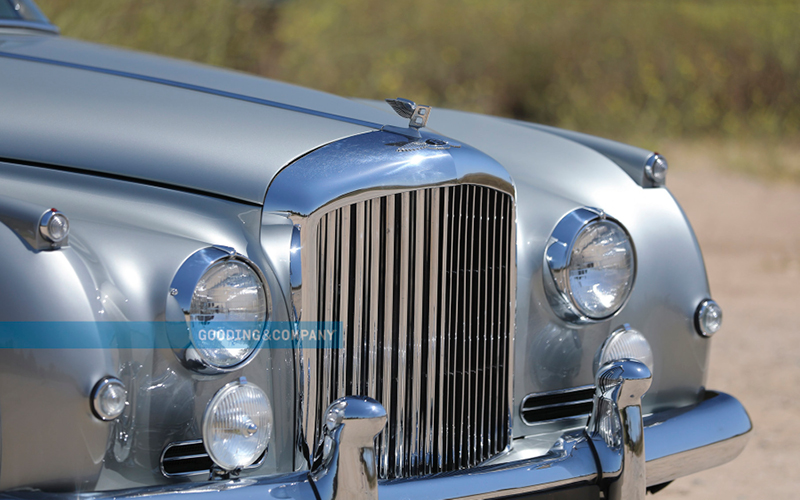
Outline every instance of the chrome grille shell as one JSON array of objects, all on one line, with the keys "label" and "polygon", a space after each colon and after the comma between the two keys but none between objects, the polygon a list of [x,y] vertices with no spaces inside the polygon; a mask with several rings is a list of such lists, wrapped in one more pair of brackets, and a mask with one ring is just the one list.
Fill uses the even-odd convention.
[{"label": "chrome grille shell", "polygon": [[[298,349],[298,426],[302,435],[297,444],[308,458],[318,440],[321,415],[332,400],[348,394],[372,395],[386,407],[390,419],[378,442],[381,478],[393,479],[472,467],[506,449],[511,435],[513,352],[516,276],[516,249],[514,189],[507,173],[494,160],[466,146],[453,150],[404,153],[397,148],[409,139],[391,133],[377,132],[346,139],[306,156],[280,174],[268,192],[264,213],[288,212],[295,228],[291,268],[292,294],[297,319],[304,321],[344,321],[346,336],[343,349]],[[323,193],[317,200],[292,198],[297,182],[316,184]]]}]

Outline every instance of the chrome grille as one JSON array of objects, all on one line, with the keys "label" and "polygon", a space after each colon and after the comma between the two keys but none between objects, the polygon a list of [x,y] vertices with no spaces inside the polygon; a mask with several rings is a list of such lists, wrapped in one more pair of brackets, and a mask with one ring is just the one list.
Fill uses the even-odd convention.
[{"label": "chrome grille", "polygon": [[343,321],[344,348],[327,350],[304,350],[303,366],[306,377],[303,419],[310,446],[319,441],[319,424],[328,405],[338,398],[350,394],[372,396],[385,406],[388,416],[387,426],[378,438],[380,474],[382,478],[412,477],[474,466],[507,448],[510,432],[510,352],[513,328],[514,244],[514,202],[508,194],[484,186],[460,185],[416,190],[365,199],[327,211],[314,218],[305,231],[312,231],[313,242],[303,243],[303,321]]}]

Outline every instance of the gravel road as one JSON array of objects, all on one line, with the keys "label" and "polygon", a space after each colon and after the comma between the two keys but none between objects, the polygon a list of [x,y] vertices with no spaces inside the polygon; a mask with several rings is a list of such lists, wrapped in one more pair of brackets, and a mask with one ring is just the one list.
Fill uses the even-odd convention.
[{"label": "gravel road", "polygon": [[713,297],[723,308],[723,327],[712,340],[709,388],[730,393],[740,399],[748,410],[755,428],[749,443],[741,456],[729,464],[677,480],[653,498],[660,499],[779,499],[800,498],[800,325],[800,185],[781,184],[692,164],[703,161],[668,153],[671,165],[682,165],[670,172],[667,184],[684,209],[693,225],[704,254]]}]

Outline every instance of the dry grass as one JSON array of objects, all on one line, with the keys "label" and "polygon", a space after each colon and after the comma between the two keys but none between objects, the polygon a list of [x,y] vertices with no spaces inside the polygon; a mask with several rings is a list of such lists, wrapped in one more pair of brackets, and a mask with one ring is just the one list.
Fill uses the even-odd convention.
[{"label": "dry grass", "polygon": [[714,169],[721,172],[732,171],[779,183],[800,184],[800,137],[796,140],[755,140],[746,138],[732,139],[705,138],[697,139],[665,140],[662,145],[656,148],[666,156],[673,171],[688,171],[702,169]]}]

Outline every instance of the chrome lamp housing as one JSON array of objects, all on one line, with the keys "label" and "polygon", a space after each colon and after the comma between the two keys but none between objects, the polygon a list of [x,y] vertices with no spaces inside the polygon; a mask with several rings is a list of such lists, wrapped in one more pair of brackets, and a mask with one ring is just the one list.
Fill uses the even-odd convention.
[{"label": "chrome lamp housing", "polygon": [[557,316],[566,321],[580,324],[601,321],[614,316],[624,305],[632,290],[636,273],[636,261],[635,248],[628,232],[617,220],[595,208],[579,208],[565,215],[557,224],[546,247],[545,256],[546,271],[544,275],[545,287],[549,303]]},{"label": "chrome lamp housing", "polygon": [[[241,368],[252,359],[263,341],[264,333],[272,311],[270,292],[264,276],[257,266],[245,257],[228,247],[214,246],[199,250],[190,256],[180,267],[171,284],[167,300],[166,317],[169,342],[173,350],[183,365],[198,373],[211,375],[230,372]],[[228,306],[231,301],[237,302],[233,307]]]}]

